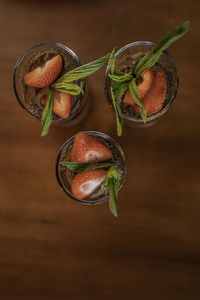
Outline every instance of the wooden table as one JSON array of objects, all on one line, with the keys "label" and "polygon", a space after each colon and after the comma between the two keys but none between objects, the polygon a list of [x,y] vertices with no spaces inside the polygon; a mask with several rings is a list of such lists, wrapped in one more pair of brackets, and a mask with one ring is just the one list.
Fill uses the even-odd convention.
[{"label": "wooden table", "polygon": [[[155,0],[50,1],[0,0],[0,48],[1,66],[0,70],[1,96],[0,114],[1,118],[0,134],[1,138],[0,241],[0,300],[83,300],[87,299],[182,300],[195,300],[200,298],[200,207],[199,162],[200,141],[199,120],[199,37],[200,21],[199,16],[200,2],[192,0],[187,2],[170,0],[163,1]],[[83,64],[104,55],[115,46],[119,48],[130,42],[141,40],[157,41],[163,34],[188,18],[193,23],[188,34],[170,47],[169,51],[175,59],[179,72],[180,81],[179,90],[173,108],[161,122],[148,129],[124,128],[123,137],[116,137],[115,121],[104,95],[104,70],[99,71],[90,80],[90,114],[84,122],[72,128],[52,127],[48,136],[40,138],[41,124],[25,113],[16,101],[12,86],[12,78],[14,66],[20,55],[32,45],[45,41],[54,41],[62,43],[76,52]],[[96,130],[101,131],[113,137],[122,145],[127,159],[128,173],[125,187],[120,191],[118,207],[120,216],[117,220],[110,214],[107,203],[95,206],[84,206],[68,198],[59,187],[55,177],[55,162],[59,149],[66,140],[80,130]]]}]

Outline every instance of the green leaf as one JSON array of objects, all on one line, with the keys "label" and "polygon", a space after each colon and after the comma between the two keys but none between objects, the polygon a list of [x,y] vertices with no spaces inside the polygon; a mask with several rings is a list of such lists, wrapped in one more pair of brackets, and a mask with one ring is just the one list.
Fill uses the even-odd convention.
[{"label": "green leaf", "polygon": [[129,87],[129,82],[118,83],[117,81],[117,83],[113,83],[112,85],[113,93],[116,98],[121,98],[128,89]]},{"label": "green leaf", "polygon": [[118,136],[121,136],[122,133],[122,129],[124,121],[123,116],[119,103],[116,99],[116,97],[113,90],[113,86],[111,86],[111,93],[113,106],[115,111],[117,126],[117,132]]},{"label": "green leaf", "polygon": [[35,100],[38,106],[41,106],[42,105],[40,101],[42,97],[48,95],[49,93],[49,89],[48,88],[46,89],[42,92],[38,93]]},{"label": "green leaf", "polygon": [[109,168],[114,165],[112,164],[114,163],[81,163],[65,161],[63,161],[59,163],[62,165],[63,165],[70,170],[76,173],[84,172],[85,171],[99,169]]},{"label": "green leaf", "polygon": [[147,116],[146,111],[142,103],[137,94],[138,94],[137,91],[138,89],[136,83],[136,79],[133,79],[129,84],[129,89],[131,94],[135,101],[140,107],[140,114],[145,124],[146,122],[146,118]]},{"label": "green leaf", "polygon": [[[124,75],[125,73],[115,69],[113,73],[113,75],[120,76],[120,75]],[[130,73],[129,72],[129,74],[130,74]]]},{"label": "green leaf", "polygon": [[109,58],[111,54],[107,54],[106,56],[99,58],[99,59],[87,64],[83,65],[72,70],[66,73],[59,78],[52,86],[54,87],[59,83],[70,83],[77,80],[82,79],[94,73],[100,69],[102,67],[103,67]]},{"label": "green leaf", "polygon": [[74,83],[69,83],[61,82],[57,82],[59,83],[55,83],[54,86],[55,89],[61,92],[63,92],[76,96],[80,94],[81,93],[83,94],[84,93],[82,87],[81,87],[78,85]]},{"label": "green leaf", "polygon": [[44,136],[48,133],[49,129],[53,116],[52,111],[53,104],[54,98],[53,93],[49,88],[49,97],[45,107],[42,114],[42,121],[43,129],[41,135],[42,136]]},{"label": "green leaf", "polygon": [[[140,89],[139,91],[138,87],[136,83],[136,79],[135,78],[131,81],[133,82],[131,83],[136,94],[138,95],[140,93]],[[129,82],[129,84],[130,84],[130,83]]]},{"label": "green leaf", "polygon": [[117,48],[114,48],[111,53],[108,61],[108,64],[110,68],[111,74],[113,74],[115,67],[115,60],[116,62],[115,55],[115,49]]},{"label": "green leaf", "polygon": [[114,70],[114,73],[112,74],[107,75],[112,79],[112,80],[120,83],[127,82],[133,79],[133,75],[132,77],[131,72],[127,73],[124,73]]},{"label": "green leaf", "polygon": [[116,218],[117,216],[118,218],[117,209],[117,205],[118,193],[119,189],[120,181],[121,176],[114,166],[111,166],[106,175],[106,177],[102,185],[101,190],[104,191],[108,189],[109,191],[109,206],[110,210]]},{"label": "green leaf", "polygon": [[190,26],[190,22],[186,21],[170,31],[163,37],[162,37],[156,45],[140,60],[136,66],[135,71],[134,71],[137,78],[141,75],[144,70],[148,68],[153,66],[158,60],[163,51],[167,48],[178,39],[184,35],[188,30]]}]

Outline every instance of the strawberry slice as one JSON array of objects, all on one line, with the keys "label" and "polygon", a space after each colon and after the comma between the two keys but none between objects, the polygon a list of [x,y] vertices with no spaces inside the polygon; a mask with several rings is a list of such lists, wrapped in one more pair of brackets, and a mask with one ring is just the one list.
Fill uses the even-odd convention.
[{"label": "strawberry slice", "polygon": [[59,54],[54,57],[46,62],[43,67],[38,66],[33,70],[24,75],[24,80],[27,85],[30,86],[37,88],[43,88],[48,86],[57,78],[61,71],[62,67],[62,58],[60,54]]},{"label": "strawberry slice", "polygon": [[54,95],[53,112],[57,114],[59,116],[63,118],[65,118],[69,117],[70,114],[73,97],[73,96],[67,93],[61,92],[55,92]]},{"label": "strawberry slice", "polygon": [[82,132],[80,132],[76,135],[71,153],[70,160],[71,162],[90,163],[108,161],[106,160],[112,159],[112,152],[97,138],[88,135]]},{"label": "strawberry slice", "polygon": [[93,170],[87,171],[77,174],[74,178],[72,182],[72,187],[71,185],[72,192],[75,197],[79,199],[83,199],[88,197],[89,196],[100,187],[104,180],[106,176],[107,171],[102,169],[97,169],[99,170]]},{"label": "strawberry slice", "polygon": [[[144,70],[141,76],[142,80],[142,82],[137,86],[140,91],[140,93],[138,95],[139,99],[142,99],[147,92],[151,86],[152,82],[154,78],[154,73],[152,68],[147,68],[149,69]],[[123,99],[123,102],[130,105],[134,106],[136,103],[129,90],[127,90]]]},{"label": "strawberry slice", "polygon": [[[67,93],[57,91],[55,92],[54,93],[54,100],[53,107],[52,109],[54,113],[63,118],[65,118],[69,117],[70,114],[73,97],[73,96]],[[42,97],[41,100],[42,105],[45,106],[47,102],[48,98],[48,95]],[[42,90],[41,91],[42,93]]]},{"label": "strawberry slice", "polygon": [[[165,97],[167,86],[166,78],[165,74],[163,70],[159,70],[156,74],[153,82],[151,87],[142,100],[142,102],[144,106],[147,113],[148,114],[154,114],[160,111],[162,108]],[[138,112],[140,111],[140,107],[138,105],[134,105],[134,110]]]}]

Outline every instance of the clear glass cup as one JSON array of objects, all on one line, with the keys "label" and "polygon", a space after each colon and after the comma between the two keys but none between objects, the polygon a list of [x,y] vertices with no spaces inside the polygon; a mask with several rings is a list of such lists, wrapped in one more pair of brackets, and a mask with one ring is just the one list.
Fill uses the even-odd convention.
[{"label": "clear glass cup", "polygon": [[[124,103],[119,99],[125,123],[127,125],[134,127],[147,127],[154,124],[168,111],[174,100],[177,93],[178,86],[179,82],[177,69],[173,58],[167,51],[163,51],[157,63],[153,68],[155,69],[163,69],[165,73],[167,81],[167,90],[164,102],[163,107],[158,113],[147,116],[146,124],[145,125],[139,113],[134,112],[134,111],[130,105]],[[137,41],[129,44],[120,49],[115,55],[116,59],[116,69],[120,71],[133,71],[134,67],[139,60],[156,44],[151,42],[145,41]],[[110,89],[112,81],[108,75],[111,67],[107,67],[105,75],[105,94],[108,102],[113,110],[113,107]]]},{"label": "clear glass cup", "polygon": [[[65,46],[61,44],[53,42],[46,42],[35,45],[26,51],[19,59],[16,64],[13,77],[13,85],[15,94],[18,101],[22,108],[32,116],[36,119],[41,120],[42,110],[43,112],[43,107],[37,105],[35,101],[36,96],[38,92],[36,88],[27,86],[24,81],[24,75],[29,72],[31,66],[37,61],[46,55],[52,56],[50,55],[61,54],[63,61],[63,67],[60,76],[66,72],[75,68],[81,65],[80,61],[78,57],[72,50]],[[84,95],[79,95],[74,97],[71,109],[70,117],[64,119],[53,113],[53,124],[69,124],[75,120],[80,117],[85,106],[86,106],[87,100],[88,89],[87,80],[83,79],[76,82],[82,87],[84,91]]]},{"label": "clear glass cup", "polygon": [[[109,199],[109,192],[100,192],[100,191],[93,193],[89,198],[82,200],[78,199],[73,195],[71,191],[71,187],[72,181],[75,175],[75,174],[64,166],[60,164],[60,162],[69,160],[75,137],[75,135],[65,142],[60,151],[57,158],[56,165],[56,176],[59,184],[63,191],[71,198],[81,203],[90,205],[99,204],[105,202]],[[121,147],[114,139],[107,135],[103,133],[94,131],[85,131],[85,134],[98,138],[100,140],[109,148],[113,155],[113,160],[114,164],[121,176],[120,185],[119,189],[121,189],[124,183],[125,178],[126,174],[126,164],[125,157],[123,151]]]}]

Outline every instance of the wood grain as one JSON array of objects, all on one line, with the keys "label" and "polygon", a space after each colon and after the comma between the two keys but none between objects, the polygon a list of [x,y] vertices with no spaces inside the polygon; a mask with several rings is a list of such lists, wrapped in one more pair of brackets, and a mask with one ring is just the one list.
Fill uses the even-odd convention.
[{"label": "wood grain", "polygon": [[[0,114],[1,118],[0,135],[1,139],[0,214],[0,299],[5,300],[80,300],[93,299],[180,300],[195,300],[200,298],[200,209],[199,160],[200,142],[199,119],[199,61],[198,57],[200,21],[199,16],[200,2],[192,0],[187,2],[169,0],[165,1],[154,0],[66,1],[42,1],[0,0],[0,48],[1,66],[0,70],[1,96]],[[180,82],[178,94],[171,110],[161,122],[148,129],[135,129],[126,127],[121,138],[116,137],[115,121],[104,95],[104,69],[90,78],[90,113],[85,121],[71,128],[52,127],[48,136],[40,138],[41,125],[25,113],[16,101],[12,86],[12,77],[15,64],[20,55],[34,44],[45,41],[56,41],[64,44],[76,52],[83,63],[102,56],[115,46],[119,48],[127,43],[139,40],[157,41],[165,32],[187,19],[191,20],[191,29],[186,36],[170,47],[169,51],[175,59],[179,72]],[[79,204],[70,199],[60,190],[55,177],[55,162],[59,149],[65,141],[80,130],[99,130],[115,138],[122,145],[127,159],[128,171],[126,183],[119,195],[119,220],[114,219],[105,204],[92,207]]]}]

